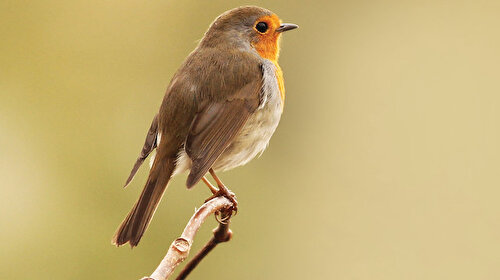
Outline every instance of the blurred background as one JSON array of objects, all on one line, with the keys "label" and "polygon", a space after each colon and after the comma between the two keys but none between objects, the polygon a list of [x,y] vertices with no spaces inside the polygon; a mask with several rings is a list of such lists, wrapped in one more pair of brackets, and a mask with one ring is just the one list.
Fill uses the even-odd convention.
[{"label": "blurred background", "polygon": [[[185,175],[173,179],[147,233],[136,249],[112,247],[111,237],[138,197],[148,173],[145,167],[125,191],[123,184],[143,144],[144,137],[173,73],[195,46],[212,20],[223,11],[245,4],[261,5],[276,12],[284,21],[300,24],[300,29],[284,35],[280,63],[285,73],[287,92],[285,111],[279,128],[263,156],[244,167],[222,174],[222,178],[238,196],[240,213],[233,219],[234,240],[217,248],[193,273],[191,279],[496,279],[500,274],[500,169],[500,76],[499,1],[82,1],[5,1],[0,2],[0,199],[0,279],[136,279],[150,274],[162,259],[171,241],[179,235],[189,217],[210,193],[202,184],[189,191],[184,187]],[[195,241],[193,253],[209,239],[217,222],[209,219]]]}]

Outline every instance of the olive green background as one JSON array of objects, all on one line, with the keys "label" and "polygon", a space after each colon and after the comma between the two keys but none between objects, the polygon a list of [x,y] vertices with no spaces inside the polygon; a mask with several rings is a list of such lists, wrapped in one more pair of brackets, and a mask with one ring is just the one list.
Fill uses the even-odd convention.
[{"label": "olive green background", "polygon": [[[286,78],[287,97],[282,121],[264,156],[245,166],[220,175],[240,199],[240,212],[233,220],[234,240],[217,248],[194,272],[191,279],[498,279],[500,272],[500,111],[500,32],[500,1],[35,1],[0,1],[0,279],[138,279],[152,272],[193,211],[210,193],[202,184],[189,191],[184,187],[185,175],[174,178],[141,244],[136,249],[113,247],[110,243],[112,234],[137,198],[148,170],[144,167],[128,189],[121,189],[173,73],[197,43],[212,20],[223,11],[244,4],[262,5],[276,12],[284,21],[300,24],[300,29],[284,34],[280,62]],[[196,238],[194,250],[200,249],[217,223],[210,219]]]}]

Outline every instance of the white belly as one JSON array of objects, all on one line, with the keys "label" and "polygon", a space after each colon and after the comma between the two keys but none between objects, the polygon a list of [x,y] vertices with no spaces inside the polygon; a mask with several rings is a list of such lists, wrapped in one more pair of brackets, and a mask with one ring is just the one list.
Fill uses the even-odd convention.
[{"label": "white belly", "polygon": [[266,149],[273,134],[278,125],[282,111],[281,101],[278,96],[277,100],[269,100],[265,107],[255,112],[247,121],[245,125],[233,142],[223,153],[214,164],[213,169],[224,171],[247,163],[252,159],[259,155]]}]

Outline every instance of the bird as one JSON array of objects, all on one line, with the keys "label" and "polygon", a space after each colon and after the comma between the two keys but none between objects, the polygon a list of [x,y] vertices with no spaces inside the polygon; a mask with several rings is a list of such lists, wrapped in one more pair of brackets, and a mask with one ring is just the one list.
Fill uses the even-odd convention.
[{"label": "bird", "polygon": [[[214,196],[224,196],[231,200],[235,208],[237,204],[235,196],[222,182],[215,173],[225,171],[246,164],[265,150],[278,125],[284,108],[285,92],[283,73],[278,63],[281,36],[283,32],[298,28],[297,24],[285,23],[274,13],[267,9],[255,6],[243,6],[224,12],[213,21],[198,44],[181,65],[170,81],[158,112],[153,119],[141,151],[124,186],[131,182],[142,163],[156,149],[148,177],[141,195],[112,238],[112,243],[117,246],[128,243],[132,248],[138,245],[155,212],[171,178],[180,173],[189,172],[186,183],[187,188],[191,188],[201,180],[209,187]],[[209,172],[217,184],[218,188],[214,187],[206,177]]]}]

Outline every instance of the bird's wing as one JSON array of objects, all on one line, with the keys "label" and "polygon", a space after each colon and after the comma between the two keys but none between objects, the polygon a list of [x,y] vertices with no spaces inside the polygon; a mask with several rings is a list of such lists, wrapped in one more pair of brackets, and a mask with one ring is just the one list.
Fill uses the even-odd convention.
[{"label": "bird's wing", "polygon": [[158,113],[154,118],[152,122],[147,135],[141,152],[135,163],[127,180],[124,186],[125,188],[129,184],[134,177],[139,168],[151,152],[155,149],[157,145],[158,125]]},{"label": "bird's wing", "polygon": [[231,94],[226,94],[227,96],[222,100],[204,105],[193,121],[192,125],[185,143],[185,150],[192,161],[192,167],[186,183],[188,188],[192,187],[195,184],[203,177],[226,148],[230,145],[234,138],[242,128],[249,117],[259,107],[260,94],[262,86],[262,77],[256,77]]}]

